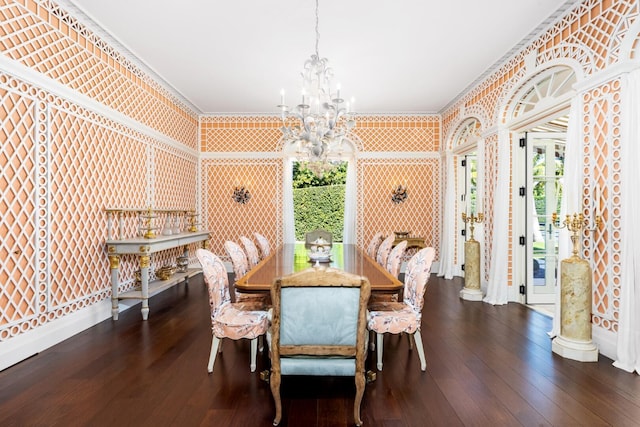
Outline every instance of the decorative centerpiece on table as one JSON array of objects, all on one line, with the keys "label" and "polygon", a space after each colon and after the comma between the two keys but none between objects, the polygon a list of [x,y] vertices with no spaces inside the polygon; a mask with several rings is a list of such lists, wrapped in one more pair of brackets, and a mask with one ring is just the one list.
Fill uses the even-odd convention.
[{"label": "decorative centerpiece on table", "polygon": [[309,253],[309,259],[317,265],[321,262],[331,262],[331,243],[321,237],[320,237],[315,240],[311,242]]}]

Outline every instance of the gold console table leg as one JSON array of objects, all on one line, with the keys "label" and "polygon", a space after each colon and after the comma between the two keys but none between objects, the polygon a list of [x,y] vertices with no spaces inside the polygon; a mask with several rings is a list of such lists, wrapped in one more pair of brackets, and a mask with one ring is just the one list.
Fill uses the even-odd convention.
[{"label": "gold console table leg", "polygon": [[108,256],[110,263],[110,267],[112,290],[112,294],[111,298],[112,304],[112,316],[113,320],[118,320],[119,310],[118,290],[119,284],[119,272],[120,256],[115,254],[111,254]]},{"label": "gold console table leg", "polygon": [[141,273],[141,293],[142,305],[141,312],[143,320],[147,320],[149,312],[149,273],[150,257],[148,253],[144,252],[139,255],[139,262]]}]

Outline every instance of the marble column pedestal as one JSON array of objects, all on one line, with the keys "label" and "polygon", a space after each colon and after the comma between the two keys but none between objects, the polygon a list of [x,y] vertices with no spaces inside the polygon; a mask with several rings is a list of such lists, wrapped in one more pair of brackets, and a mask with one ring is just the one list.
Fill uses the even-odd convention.
[{"label": "marble column pedestal", "polygon": [[593,362],[598,360],[598,350],[592,339],[591,311],[592,307],[592,273],[587,261],[575,256],[562,261],[560,270],[561,274],[561,286],[560,335],[552,340],[552,351],[563,357],[584,362]]},{"label": "marble column pedestal", "polygon": [[472,301],[482,301],[483,295],[481,288],[480,273],[480,243],[473,239],[471,239],[465,242],[465,286],[460,292],[460,298]]}]

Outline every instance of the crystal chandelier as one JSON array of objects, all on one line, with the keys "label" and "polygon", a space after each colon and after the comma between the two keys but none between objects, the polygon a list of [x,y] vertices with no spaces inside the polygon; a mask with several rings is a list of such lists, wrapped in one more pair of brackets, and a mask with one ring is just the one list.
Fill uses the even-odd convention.
[{"label": "crystal chandelier", "polygon": [[281,101],[278,107],[281,111],[283,141],[297,145],[297,156],[299,160],[307,160],[309,169],[318,175],[327,170],[333,168],[327,160],[339,157],[341,153],[343,140],[355,126],[355,121],[353,117],[353,100],[349,103],[344,101],[341,97],[339,84],[332,93],[333,70],[328,65],[328,59],[320,57],[318,52],[319,38],[319,29],[318,0],[316,0],[315,16],[316,20],[315,32],[316,30],[315,53],[305,62],[302,74],[303,84],[301,103],[291,109],[285,104],[285,93],[281,90]]}]

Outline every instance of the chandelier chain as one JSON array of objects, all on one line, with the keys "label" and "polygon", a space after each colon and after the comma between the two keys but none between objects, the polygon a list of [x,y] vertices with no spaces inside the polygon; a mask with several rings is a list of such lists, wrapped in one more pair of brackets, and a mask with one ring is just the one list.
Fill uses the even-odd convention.
[{"label": "chandelier chain", "polygon": [[319,59],[319,40],[320,36],[319,29],[319,0],[316,0],[315,19],[316,17],[315,33],[316,31],[315,51],[316,55]]}]

